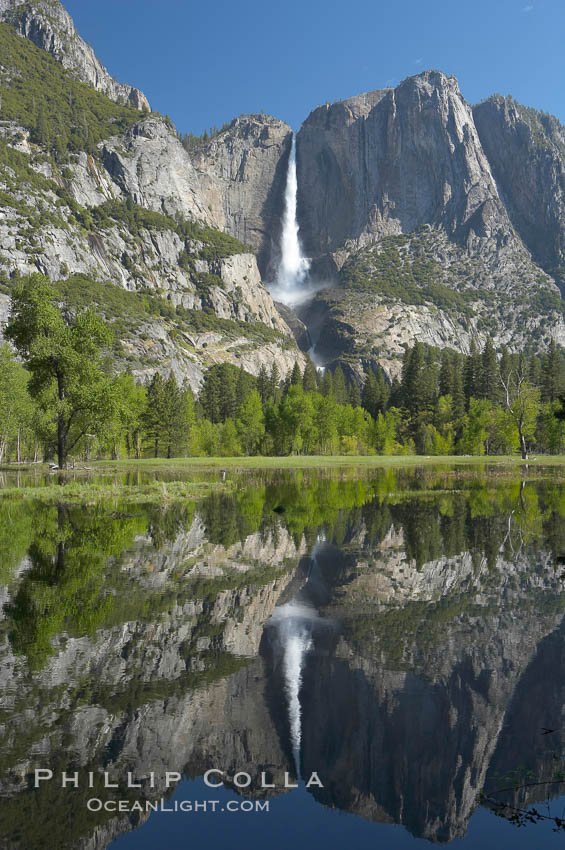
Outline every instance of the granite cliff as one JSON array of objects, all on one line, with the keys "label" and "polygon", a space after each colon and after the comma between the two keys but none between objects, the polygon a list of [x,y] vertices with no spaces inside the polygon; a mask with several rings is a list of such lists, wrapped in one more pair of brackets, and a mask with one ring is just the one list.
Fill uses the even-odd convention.
[{"label": "granite cliff", "polygon": [[261,274],[268,280],[273,279],[279,254],[281,212],[283,208],[287,166],[292,136],[291,127],[277,119],[262,115],[250,115],[234,119],[226,130],[206,144],[197,147],[194,152],[193,161],[199,176],[202,197],[207,208],[211,210],[217,225],[254,249]]},{"label": "granite cliff", "polygon": [[[266,202],[290,138],[287,126],[263,116],[239,120],[224,135],[234,138],[233,190],[247,207],[252,226],[243,215],[235,218],[221,204],[229,195],[228,176],[206,165],[205,151],[197,159],[186,151],[169,119],[156,114],[142,116],[119,96],[115,105],[100,90],[99,81],[73,82],[54,59],[30,40],[20,37],[11,25],[0,24],[4,61],[0,75],[2,110],[0,129],[0,316],[7,318],[12,277],[40,272],[59,282],[70,309],[96,303],[109,321],[121,326],[118,364],[127,365],[140,378],[158,369],[187,380],[196,391],[206,367],[227,360],[256,374],[263,364],[268,370],[276,360],[283,375],[304,358],[263,284],[253,249],[228,233],[241,231],[257,247],[269,229],[254,211]],[[62,32],[70,19],[59,3],[52,3],[55,17],[48,22]],[[34,111],[39,96],[50,105],[50,113]],[[74,128],[76,102],[87,123]],[[32,14],[27,4],[17,7],[18,14]],[[4,16],[12,25],[16,23],[9,6]],[[13,86],[15,68],[21,85]]]},{"label": "granite cliff", "polygon": [[298,214],[305,252],[312,257],[314,271],[338,284],[329,293],[318,296],[305,315],[310,324],[318,322],[321,357],[344,359],[355,372],[370,362],[379,362],[391,375],[397,372],[404,345],[419,340],[468,352],[472,340],[481,346],[487,336],[516,350],[530,342],[544,348],[551,338],[565,345],[565,328],[558,285],[563,244],[563,129],[556,120],[496,99],[472,109],[461,95],[456,79],[432,70],[409,78],[394,89],[383,89],[317,108],[306,120],[297,136]]},{"label": "granite cliff", "polygon": [[480,139],[500,191],[506,200],[508,214],[516,230],[538,264],[556,279],[562,289],[565,282],[565,129],[555,117],[521,105],[509,97],[494,96],[473,108],[473,115]]},{"label": "granite cliff", "polygon": [[[429,70],[391,87],[315,108],[297,134],[298,221],[305,254],[312,258],[312,278],[326,287],[295,316],[286,309],[280,315],[261,281],[275,279],[292,131],[286,123],[266,115],[241,115],[216,133],[184,145],[169,120],[155,113],[140,118],[149,105],[138,90],[115,82],[80,36],[59,0],[0,0],[3,40],[17,38],[0,76],[3,93],[0,133],[5,141],[1,163],[0,262],[7,275],[39,270],[56,279],[84,273],[137,293],[148,289],[175,307],[207,313],[207,326],[217,337],[194,342],[197,322],[191,322],[192,337],[179,346],[166,327],[144,324],[129,339],[137,375],[154,368],[159,358],[196,387],[208,363],[227,358],[255,371],[280,357],[285,371],[302,359],[290,329],[305,351],[317,339],[317,356],[326,364],[341,362],[361,382],[368,366],[379,364],[391,377],[398,373],[404,348],[416,340],[465,352],[491,337],[497,347],[545,349],[552,339],[565,346],[562,296],[565,262],[565,132],[557,119],[496,95],[473,108],[465,101],[455,78]],[[203,258],[202,249],[162,226],[158,238],[151,228],[100,228],[92,211],[109,203],[128,200],[140,208],[228,234],[255,252],[232,262],[230,272]],[[26,81],[30,90],[46,82],[46,99],[64,83],[55,70],[63,66],[92,93],[78,92],[80,99],[105,98],[92,106],[89,132],[72,130],[73,114],[58,114],[58,127],[71,136],[64,144],[41,132],[41,119],[12,82],[29,68],[28,58],[41,63],[40,74]],[[211,328],[211,316],[241,324],[226,334],[226,326]],[[159,356],[150,364],[142,335],[147,335]],[[13,59],[26,43],[26,62]],[[42,209],[39,230],[31,209]],[[7,287],[1,310],[7,310]]]}]

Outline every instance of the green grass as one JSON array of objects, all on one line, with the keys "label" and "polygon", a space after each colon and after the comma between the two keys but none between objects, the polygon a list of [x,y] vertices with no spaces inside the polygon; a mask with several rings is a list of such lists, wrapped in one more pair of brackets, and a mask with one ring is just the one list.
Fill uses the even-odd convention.
[{"label": "green grass", "polygon": [[[165,506],[176,502],[196,501],[217,490],[230,490],[232,482],[196,480],[192,481],[155,481],[133,485],[113,481],[105,482],[72,479],[73,471],[62,473],[56,473],[57,478],[62,475],[61,483],[0,488],[0,499],[32,500],[50,504],[82,505],[86,506],[104,503],[115,505],[148,504],[161,504]],[[95,467],[95,473],[99,473],[99,468]]]},{"label": "green grass", "polygon": [[[523,473],[525,465],[539,469],[565,466],[565,455],[539,455],[526,462],[515,456],[474,457],[413,455],[409,456],[325,456],[277,457],[198,457],[169,459],[161,458],[92,461],[87,468],[79,468],[53,473],[53,483],[0,487],[0,499],[35,500],[48,504],[91,505],[105,503],[114,505],[141,504],[159,504],[165,506],[178,502],[197,501],[214,492],[228,492],[238,488],[238,481],[229,478],[224,481],[216,479],[218,468],[229,468],[234,470],[257,469],[326,469],[337,468],[394,469],[421,467],[476,467],[495,466]],[[137,470],[145,476],[166,474],[172,476],[183,476],[178,480],[146,480],[138,484],[123,483],[115,479],[122,472],[132,473]],[[34,472],[39,477],[49,472],[46,465],[8,465],[0,466],[0,472]],[[207,480],[206,471],[215,476]]]},{"label": "green grass", "polygon": [[565,455],[537,455],[527,461],[522,460],[518,455],[494,456],[425,456],[421,455],[383,456],[379,455],[367,456],[310,456],[257,457],[197,457],[170,459],[153,459],[106,461],[98,462],[107,466],[128,467],[139,465],[146,469],[153,466],[161,471],[165,466],[172,470],[185,470],[191,467],[214,467],[223,466],[255,468],[294,468],[343,466],[398,467],[429,465],[504,465],[521,466],[525,464],[540,466],[565,466]]},{"label": "green grass", "polygon": [[[220,481],[215,477],[207,481],[206,471],[216,474],[220,468],[241,469],[330,469],[334,468],[397,469],[416,467],[455,466],[475,467],[494,466],[522,471],[524,466],[540,468],[565,466],[565,455],[539,455],[527,461],[515,456],[474,457],[413,455],[391,456],[374,455],[344,456],[307,455],[299,457],[218,457],[154,458],[89,461],[89,466],[53,472],[53,484],[28,484],[0,488],[0,498],[38,500],[50,504],[59,503],[93,505],[104,501],[123,504],[159,503],[168,504],[176,501],[197,500],[213,492],[230,490],[238,486],[233,480]],[[182,480],[146,480],[139,484],[122,483],[115,478],[120,474],[137,470],[146,476],[157,475],[183,476]],[[5,464],[0,467],[0,472],[33,472],[38,478],[48,473],[48,466],[41,464]]]}]

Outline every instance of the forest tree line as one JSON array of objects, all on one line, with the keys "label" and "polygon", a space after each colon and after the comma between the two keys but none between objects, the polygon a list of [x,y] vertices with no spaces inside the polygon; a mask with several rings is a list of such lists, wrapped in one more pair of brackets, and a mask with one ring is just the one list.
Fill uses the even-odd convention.
[{"label": "forest tree line", "polygon": [[71,459],[267,455],[401,455],[495,455],[564,452],[565,435],[561,399],[565,391],[565,364],[562,351],[552,342],[545,354],[496,352],[489,339],[481,352],[473,346],[468,356],[446,349],[441,351],[417,342],[405,352],[400,377],[389,383],[380,367],[370,370],[362,386],[340,367],[317,371],[309,360],[302,370],[296,362],[289,375],[281,375],[275,362],[269,371],[262,365],[256,377],[227,362],[209,367],[197,395],[186,383],[181,385],[172,373],[166,378],[157,371],[146,384],[136,381],[128,370],[115,375],[111,357],[112,327],[90,310],[72,317],[62,312],[50,282],[39,274],[20,281],[13,294],[10,318],[4,333],[19,356],[6,344],[0,347],[0,462],[54,460],[63,468]]}]

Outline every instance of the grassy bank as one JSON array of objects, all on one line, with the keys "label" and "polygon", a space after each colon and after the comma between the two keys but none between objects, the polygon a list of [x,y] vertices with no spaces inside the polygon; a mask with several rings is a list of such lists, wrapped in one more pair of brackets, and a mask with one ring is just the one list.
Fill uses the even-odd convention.
[{"label": "grassy bank", "polygon": [[137,483],[133,482],[124,483],[116,480],[100,480],[92,481],[87,478],[75,479],[66,473],[52,482],[40,483],[31,483],[11,487],[8,481],[5,486],[0,488],[0,499],[25,500],[38,500],[50,504],[83,505],[87,506],[103,503],[113,507],[140,504],[160,504],[164,507],[175,502],[197,501],[217,490],[227,491],[233,487],[233,481],[178,480],[166,481],[157,480]]},{"label": "grassy bank", "polygon": [[525,461],[516,455],[504,456],[425,456],[421,455],[391,456],[374,455],[370,456],[312,456],[256,457],[196,457],[180,459],[154,459],[107,461],[95,462],[94,468],[130,468],[138,466],[147,469],[153,468],[160,470],[164,468],[173,470],[178,469],[232,467],[265,469],[328,467],[342,466],[385,467],[399,467],[429,465],[487,465],[498,464],[521,466],[525,465],[546,466],[565,466],[565,455],[537,455]]},{"label": "grassy bank", "polygon": [[565,456],[537,456],[527,461],[515,456],[479,457],[445,456],[413,456],[332,456],[201,458],[94,461],[63,472],[52,471],[45,465],[5,465],[0,468],[0,499],[30,500],[37,499],[47,503],[83,504],[87,505],[105,502],[114,506],[149,503],[166,505],[178,501],[197,501],[213,492],[237,489],[241,485],[236,473],[248,470],[339,469],[360,470],[426,467],[496,467],[523,474],[525,468],[540,473],[543,468],[557,468],[565,466]]}]

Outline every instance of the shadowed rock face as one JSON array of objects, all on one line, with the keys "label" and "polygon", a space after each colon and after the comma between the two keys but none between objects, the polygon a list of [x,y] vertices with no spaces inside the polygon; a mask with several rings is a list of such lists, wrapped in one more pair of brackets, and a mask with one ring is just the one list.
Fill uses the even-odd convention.
[{"label": "shadowed rock face", "polygon": [[192,158],[199,175],[203,203],[211,211],[217,225],[256,250],[259,269],[264,278],[273,278],[279,255],[279,246],[287,167],[292,138],[291,128],[280,120],[264,115],[251,115],[234,119],[228,128],[207,144],[196,149]]},{"label": "shadowed rock face", "polygon": [[475,235],[500,239],[508,236],[511,228],[476,131],[471,110],[460,93],[456,79],[433,70],[407,79],[395,89],[378,90],[314,110],[304,123],[297,137],[298,213],[306,252],[314,256],[339,249],[347,238],[362,241],[415,230],[424,223],[440,226],[464,244]]},{"label": "shadowed rock face", "polygon": [[[557,669],[563,652],[562,614],[534,612],[514,615],[528,585],[533,593],[543,574],[548,597],[558,589],[551,560],[541,552],[534,568],[527,556],[510,563],[499,557],[491,570],[475,570],[470,553],[428,562],[418,569],[406,559],[406,542],[397,533],[389,533],[377,547],[358,548],[363,536],[345,543],[341,551],[326,547],[319,557],[319,567],[330,584],[337,579],[341,591],[334,587],[323,609],[339,619],[341,632],[330,649],[309,654],[301,699],[303,715],[303,769],[306,776],[312,769],[329,778],[324,788],[312,791],[318,800],[379,822],[403,824],[414,835],[443,843],[465,834],[489,771],[493,775],[504,760],[507,771],[522,763],[520,737],[522,726],[531,744],[526,755],[529,768],[540,770],[539,724],[559,725],[562,683],[549,684],[548,671]],[[466,588],[460,613],[441,622],[435,638],[418,629],[414,643],[408,636],[414,603],[456,597],[458,588]],[[362,639],[355,627],[360,605],[364,610]],[[388,613],[388,624],[379,631],[379,622]],[[390,616],[397,609],[397,633]],[[549,705],[542,695],[549,686]]]},{"label": "shadowed rock face", "polygon": [[487,155],[500,190],[506,200],[508,213],[516,229],[538,263],[548,272],[556,277],[562,287],[565,280],[565,182],[565,128],[553,117],[524,107],[509,98],[494,96],[473,108],[473,115],[484,151]]},{"label": "shadowed rock face", "polygon": [[[461,95],[456,79],[433,70],[403,81],[398,87],[371,92],[313,110],[297,135],[298,215],[304,246],[318,278],[340,284],[333,292],[320,292],[308,311],[317,326],[324,316],[318,353],[326,363],[345,362],[362,380],[369,360],[393,377],[398,374],[403,350],[415,340],[468,353],[472,340],[481,348],[487,337],[516,351],[533,341],[542,349],[553,339],[563,346],[565,334],[557,282],[562,281],[564,209],[563,155],[565,135],[557,120],[496,98],[472,110]],[[404,274],[412,275],[423,297],[415,300],[407,285],[394,287]],[[472,308],[447,305],[454,292]],[[435,298],[429,282],[443,290],[446,300]]]},{"label": "shadowed rock face", "polygon": [[25,0],[0,0],[0,19],[12,24],[19,33],[53,56],[79,80],[89,84],[114,100],[126,100],[131,105],[140,110],[150,110],[149,104],[143,92],[133,86],[117,82],[102,64],[95,54],[91,46],[81,39],[77,32],[71,17],[58,0],[34,0],[30,3]]}]

